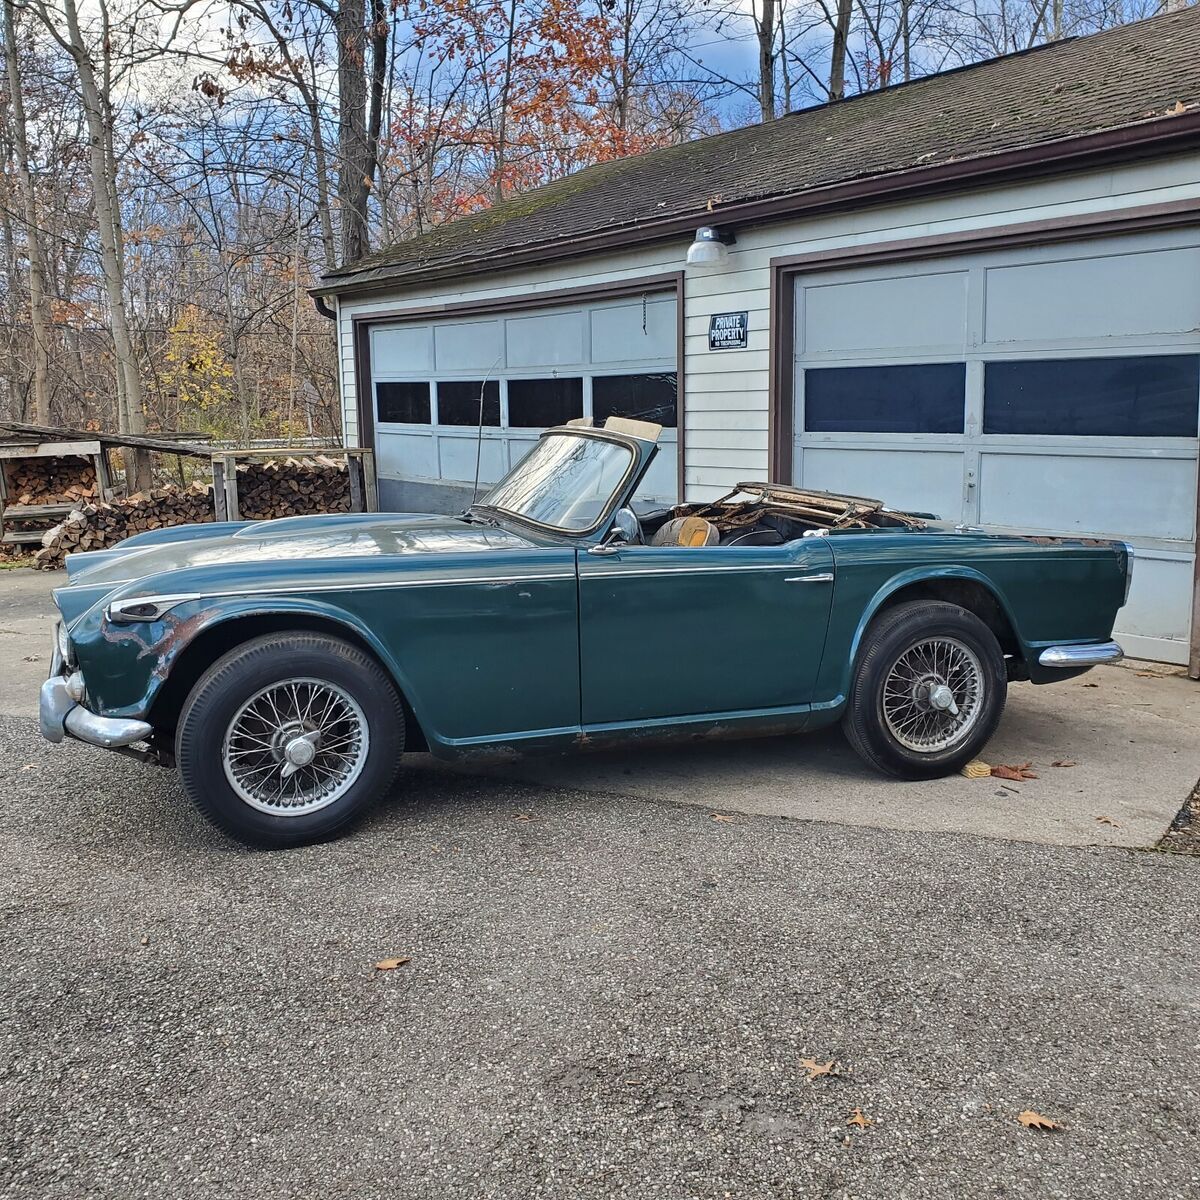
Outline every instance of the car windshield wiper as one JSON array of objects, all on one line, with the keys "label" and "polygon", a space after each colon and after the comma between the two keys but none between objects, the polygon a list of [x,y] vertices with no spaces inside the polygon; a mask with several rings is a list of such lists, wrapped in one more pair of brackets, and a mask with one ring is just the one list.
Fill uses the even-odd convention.
[{"label": "car windshield wiper", "polygon": [[500,523],[496,518],[484,510],[486,506],[472,505],[462,514],[462,519],[473,523],[477,523],[493,527],[498,527]]}]

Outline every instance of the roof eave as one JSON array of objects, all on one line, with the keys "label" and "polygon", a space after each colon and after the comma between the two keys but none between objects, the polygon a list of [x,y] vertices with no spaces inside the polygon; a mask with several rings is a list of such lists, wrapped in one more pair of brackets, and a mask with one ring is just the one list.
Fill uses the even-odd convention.
[{"label": "roof eave", "polygon": [[625,249],[665,240],[693,231],[698,222],[743,226],[765,224],[798,216],[810,216],[846,205],[857,207],[953,189],[1074,171],[1200,146],[1200,113],[1200,109],[1175,116],[1158,117],[1075,137],[1054,140],[994,154],[919,166],[775,197],[735,204],[712,211],[699,210],[661,219],[596,230],[550,242],[532,243],[504,253],[439,262],[423,267],[405,266],[324,278],[309,294],[324,296],[391,291],[428,282],[486,274],[548,263],[567,257]]}]

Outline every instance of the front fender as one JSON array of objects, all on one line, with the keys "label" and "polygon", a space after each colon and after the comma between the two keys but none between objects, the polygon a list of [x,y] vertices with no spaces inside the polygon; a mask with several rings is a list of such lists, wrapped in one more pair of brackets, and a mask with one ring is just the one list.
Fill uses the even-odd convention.
[{"label": "front fender", "polygon": [[112,716],[146,719],[173,670],[199,637],[221,626],[249,618],[297,616],[345,630],[366,644],[373,651],[420,718],[421,707],[399,662],[369,626],[357,615],[332,602],[307,598],[243,596],[218,600],[204,599],[185,602],[168,611],[159,621],[118,624],[103,620],[89,622],[89,629],[73,632],[76,652],[87,683],[89,701],[96,710]]}]

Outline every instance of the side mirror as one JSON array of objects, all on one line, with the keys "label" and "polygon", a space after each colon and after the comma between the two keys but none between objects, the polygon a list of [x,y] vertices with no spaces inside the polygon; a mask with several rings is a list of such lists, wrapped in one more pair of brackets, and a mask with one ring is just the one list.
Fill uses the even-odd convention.
[{"label": "side mirror", "polygon": [[623,507],[615,512],[610,538],[616,540],[615,535],[626,544],[632,545],[640,543],[642,539],[640,524],[635,513],[629,507]]},{"label": "side mirror", "polygon": [[617,553],[625,546],[639,544],[642,540],[640,523],[631,509],[622,507],[614,514],[613,523],[601,544],[589,548],[588,553],[594,555],[609,555]]}]

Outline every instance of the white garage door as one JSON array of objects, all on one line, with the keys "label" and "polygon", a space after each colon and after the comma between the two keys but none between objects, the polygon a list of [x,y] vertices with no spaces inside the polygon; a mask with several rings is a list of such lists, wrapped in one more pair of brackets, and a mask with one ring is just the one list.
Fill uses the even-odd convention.
[{"label": "white garage door", "polygon": [[996,529],[1117,537],[1133,543],[1138,555],[1133,593],[1118,622],[1119,639],[1131,655],[1186,663],[1196,542],[1197,435],[1200,406],[1200,234],[1169,233],[805,276],[797,279],[794,478],[804,486],[864,494],[946,518]]},{"label": "white garage door", "polygon": [[[499,479],[528,452],[544,429],[585,415],[600,425],[611,415],[635,417],[664,425],[659,454],[639,492],[640,499],[669,502],[677,500],[677,310],[674,295],[650,295],[566,307],[519,311],[509,315],[465,317],[372,326],[370,343],[377,463],[381,506],[394,510],[452,511],[471,500],[478,461],[480,488]],[[483,411],[482,438],[479,432],[481,396]]]}]

